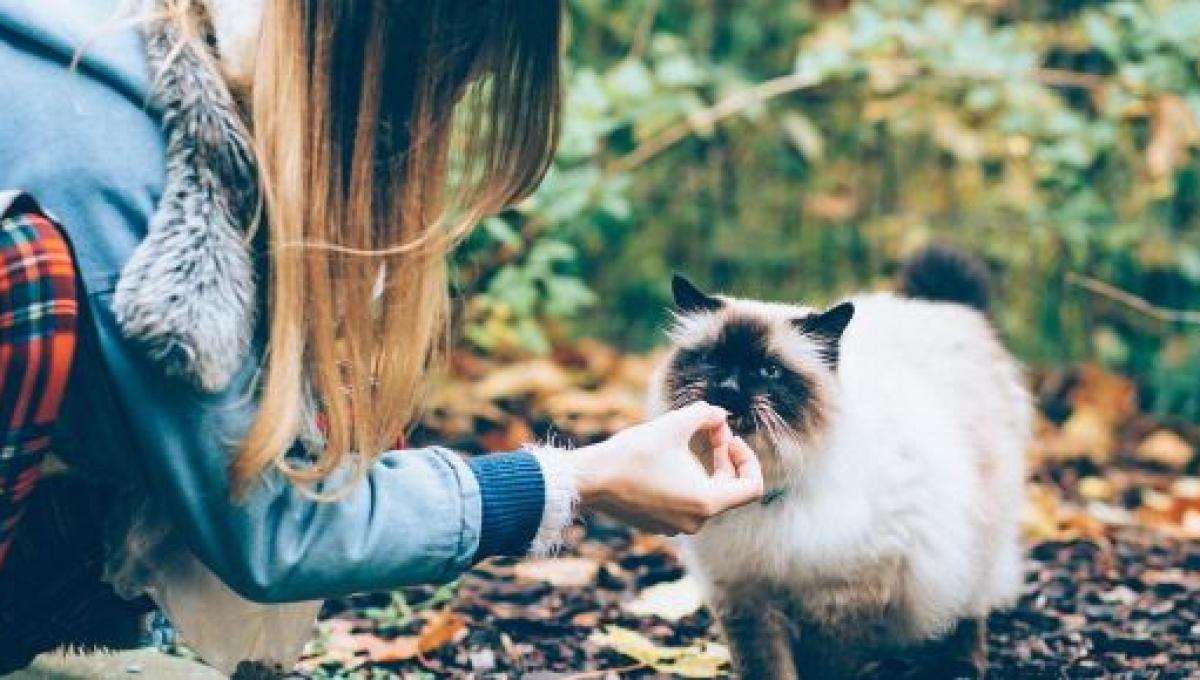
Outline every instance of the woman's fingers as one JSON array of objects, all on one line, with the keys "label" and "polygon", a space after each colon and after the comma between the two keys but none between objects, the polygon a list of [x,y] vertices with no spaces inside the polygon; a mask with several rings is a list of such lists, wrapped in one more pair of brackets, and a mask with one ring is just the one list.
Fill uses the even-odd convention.
[{"label": "woman's fingers", "polygon": [[730,454],[731,443],[724,443],[723,445],[715,446],[712,451],[713,469],[712,477],[717,478],[729,479],[736,477],[736,469]]},{"label": "woman's fingers", "polygon": [[734,470],[734,475],[723,479],[718,478],[714,474],[714,479],[717,483],[717,492],[726,509],[738,507],[760,499],[764,492],[764,483],[760,465],[757,456],[741,438],[735,438],[725,450],[725,454]]},{"label": "woman's fingers", "polygon": [[734,437],[728,449],[728,455],[738,478],[757,480],[760,485],[762,484],[762,473],[759,460],[756,454],[742,438]]},{"label": "woman's fingers", "polygon": [[722,427],[727,428],[728,412],[722,408],[703,402],[695,402],[685,407],[677,410],[667,416],[678,433],[688,439],[700,429],[712,430]]},{"label": "woman's fingers", "polygon": [[727,446],[733,440],[734,436],[726,418],[722,420],[719,425],[709,427],[706,432],[708,436],[710,448],[716,449]]}]

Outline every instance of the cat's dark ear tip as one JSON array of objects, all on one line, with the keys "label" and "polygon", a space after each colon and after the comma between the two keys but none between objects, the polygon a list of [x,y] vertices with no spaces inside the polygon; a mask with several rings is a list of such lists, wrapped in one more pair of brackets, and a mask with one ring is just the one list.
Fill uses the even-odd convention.
[{"label": "cat's dark ear tip", "polygon": [[835,306],[830,312],[835,313],[839,316],[844,316],[848,322],[851,318],[852,319],[855,313],[855,304],[851,301],[845,301]]},{"label": "cat's dark ear tip", "polygon": [[823,312],[809,316],[793,319],[792,323],[795,328],[802,332],[835,340],[839,339],[855,314],[855,304],[850,301],[844,301]]},{"label": "cat's dark ear tip", "polygon": [[673,271],[671,284],[673,297],[676,306],[683,312],[692,312],[713,311],[721,307],[722,303],[720,299],[705,293],[683,275]]}]

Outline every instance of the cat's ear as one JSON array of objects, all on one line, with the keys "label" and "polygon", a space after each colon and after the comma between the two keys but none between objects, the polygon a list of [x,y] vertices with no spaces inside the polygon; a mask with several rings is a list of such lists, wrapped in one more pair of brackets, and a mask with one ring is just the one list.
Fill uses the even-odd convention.
[{"label": "cat's ear", "polygon": [[674,301],[679,310],[686,313],[690,313],[714,311],[722,307],[722,301],[718,298],[709,295],[703,292],[691,282],[680,274],[674,274],[672,280],[672,290]]},{"label": "cat's ear", "polygon": [[838,362],[840,341],[845,330],[852,319],[855,311],[854,304],[850,302],[843,302],[821,313],[792,320],[793,326],[800,332],[815,339],[821,343],[824,356],[831,366],[836,368]]}]

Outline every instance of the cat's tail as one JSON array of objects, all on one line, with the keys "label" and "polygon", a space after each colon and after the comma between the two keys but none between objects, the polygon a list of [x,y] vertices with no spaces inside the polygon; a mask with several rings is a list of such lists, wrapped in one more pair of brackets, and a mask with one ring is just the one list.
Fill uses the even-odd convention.
[{"label": "cat's tail", "polygon": [[922,248],[907,260],[901,270],[898,280],[898,292],[906,297],[962,304],[986,313],[990,304],[990,278],[985,264],[978,258],[965,252],[949,246],[936,244]]}]

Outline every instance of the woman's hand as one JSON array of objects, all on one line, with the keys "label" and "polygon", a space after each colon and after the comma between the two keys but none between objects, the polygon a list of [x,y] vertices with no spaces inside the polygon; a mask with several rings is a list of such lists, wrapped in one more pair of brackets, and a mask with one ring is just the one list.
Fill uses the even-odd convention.
[{"label": "woman's hand", "polygon": [[[576,484],[583,508],[601,510],[640,529],[662,534],[695,533],[710,519],[722,512],[761,499],[764,484],[758,459],[743,440],[733,435],[726,422],[727,414],[722,408],[699,402],[623,431],[604,442],[578,450],[571,456]],[[696,435],[703,437],[712,452],[711,472],[688,446]]]}]

